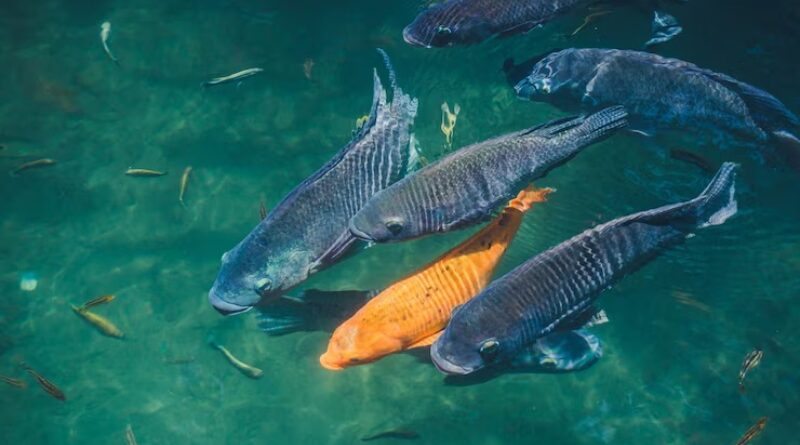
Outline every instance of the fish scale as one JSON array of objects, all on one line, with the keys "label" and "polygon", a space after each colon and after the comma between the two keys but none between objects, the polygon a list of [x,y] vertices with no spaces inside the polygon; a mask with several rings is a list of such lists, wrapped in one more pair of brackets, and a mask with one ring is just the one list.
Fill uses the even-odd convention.
[{"label": "fish scale", "polygon": [[[466,303],[453,317],[444,332],[433,345],[430,355],[444,373],[467,374],[493,363],[512,360],[524,347],[560,328],[575,329],[572,325],[594,302],[602,291],[626,274],[632,272],[665,248],[680,242],[696,229],[722,223],[736,211],[734,192],[735,164],[725,163],[700,196],[692,200],[638,213],[617,219],[588,230],[532,258],[492,283],[476,297]],[[485,358],[480,351],[491,341],[495,357]]]},{"label": "fish scale", "polygon": [[370,362],[390,353],[428,343],[444,328],[454,308],[462,304],[488,285],[493,272],[520,226],[523,213],[534,203],[543,201],[549,190],[534,190],[526,189],[505,208],[503,212],[483,229],[427,266],[399,281],[382,292],[336,329],[329,343],[328,350],[320,359],[322,365],[330,369],[338,369],[355,364]]},{"label": "fish scale", "polygon": [[569,159],[585,147],[604,138],[625,125],[626,112],[620,107],[613,107],[588,116],[568,118],[487,140],[461,149],[425,167],[413,175],[404,178],[375,194],[350,221],[350,229],[357,237],[374,242],[400,241],[438,232],[445,232],[475,224],[488,219],[499,205],[511,198],[521,188]]}]

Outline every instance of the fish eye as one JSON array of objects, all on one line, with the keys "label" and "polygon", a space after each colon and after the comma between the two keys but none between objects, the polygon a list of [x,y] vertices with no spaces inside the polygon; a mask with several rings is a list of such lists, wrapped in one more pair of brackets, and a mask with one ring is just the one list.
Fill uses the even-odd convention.
[{"label": "fish eye", "polygon": [[453,32],[452,31],[449,27],[441,25],[439,25],[436,30],[437,33],[440,34],[450,34]]},{"label": "fish eye", "polygon": [[255,283],[256,287],[256,291],[261,295],[262,295],[271,290],[272,283],[270,279],[266,278],[262,278]]},{"label": "fish eye", "polygon": [[402,223],[398,221],[393,220],[391,221],[386,221],[385,225],[388,231],[394,235],[397,235],[404,230],[402,229],[404,228]]},{"label": "fish eye", "polygon": [[480,347],[479,352],[484,361],[488,362],[493,360],[496,356],[498,352],[499,346],[499,342],[495,340],[487,340],[482,343]]}]

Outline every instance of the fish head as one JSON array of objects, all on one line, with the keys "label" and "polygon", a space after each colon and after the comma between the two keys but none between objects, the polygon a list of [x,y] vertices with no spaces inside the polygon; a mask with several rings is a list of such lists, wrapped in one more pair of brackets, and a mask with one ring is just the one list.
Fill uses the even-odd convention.
[{"label": "fish head", "polygon": [[213,307],[224,315],[231,315],[246,312],[256,305],[275,300],[281,296],[289,289],[307,278],[309,269],[302,252],[289,249],[269,249],[270,240],[259,237],[257,228],[236,246],[222,256],[220,270],[209,294],[209,301]]},{"label": "fish head", "polygon": [[517,83],[514,87],[518,97],[533,101],[545,101],[552,102],[566,96],[570,98],[576,95],[583,96],[586,87],[594,73],[597,66],[592,58],[588,58],[578,50],[571,49],[549,52],[535,57],[525,62],[531,66],[529,74]]},{"label": "fish head", "polygon": [[408,44],[421,47],[444,47],[456,45],[465,45],[478,43],[488,38],[493,34],[491,25],[483,15],[474,13],[466,12],[462,2],[447,1],[433,5],[418,15],[413,22],[403,29],[403,38]]},{"label": "fish head", "polygon": [[378,194],[365,205],[360,210],[350,221],[349,226],[351,233],[362,240],[373,242],[390,242],[404,240],[422,236],[425,232],[418,222],[419,218],[415,218],[399,206],[395,204],[393,199],[385,199],[391,196],[386,194],[385,190]]},{"label": "fish head", "polygon": [[362,320],[350,319],[337,328],[334,332],[329,343],[326,351],[320,358],[320,363],[324,368],[332,370],[340,370],[348,367],[372,362],[384,356],[402,350],[402,343],[398,340],[387,335],[377,329],[370,329],[362,324]]},{"label": "fish head", "polygon": [[464,313],[465,317],[456,317],[456,311],[461,311],[461,306],[454,311],[454,315],[444,332],[432,346],[430,352],[433,363],[443,373],[453,375],[467,375],[504,361],[511,353],[510,342],[498,336],[488,336],[479,328],[480,324],[476,323],[472,314]]}]

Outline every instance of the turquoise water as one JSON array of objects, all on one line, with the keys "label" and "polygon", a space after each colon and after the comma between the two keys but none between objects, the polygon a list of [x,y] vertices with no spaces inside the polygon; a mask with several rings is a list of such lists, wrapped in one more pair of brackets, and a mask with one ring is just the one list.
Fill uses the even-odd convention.
[{"label": "turquoise water", "polygon": [[[440,129],[442,101],[461,106],[453,144],[457,147],[564,115],[553,107],[516,100],[499,69],[507,56],[523,59],[548,49],[568,46],[638,48],[649,32],[649,19],[634,9],[618,9],[571,39],[563,37],[582,22],[583,10],[524,36],[463,48],[428,50],[406,46],[400,32],[419,10],[418,2],[214,1],[14,1],[0,3],[0,145],[0,169],[8,171],[29,160],[48,157],[58,164],[0,178],[0,374],[28,380],[25,391],[0,384],[0,444],[123,444],[128,424],[141,444],[290,444],[353,443],[373,433],[399,428],[418,431],[420,443],[499,444],[710,444],[733,443],[762,415],[770,419],[757,444],[796,444],[800,355],[796,329],[800,316],[800,209],[796,174],[753,159],[744,148],[697,147],[685,136],[654,142],[624,134],[592,147],[536,185],[558,188],[548,203],[531,211],[497,274],[593,225],[622,215],[695,196],[710,178],[700,168],[669,158],[669,148],[691,149],[715,164],[727,159],[743,163],[738,186],[740,212],[723,226],[709,228],[620,283],[600,298],[612,322],[594,330],[604,343],[605,357],[590,370],[565,375],[515,374],[468,386],[449,385],[431,365],[405,353],[335,374],[317,364],[328,342],[326,332],[307,332],[272,338],[258,331],[253,313],[223,319],[206,301],[222,255],[258,223],[260,201],[271,207],[347,142],[358,117],[370,111],[372,67],[382,67],[374,47],[385,48],[396,65],[401,86],[421,101],[415,131],[426,157],[434,159],[447,150]],[[658,51],[721,71],[770,91],[795,111],[800,111],[798,12],[791,2],[693,1],[670,9],[684,24],[685,33]],[[327,289],[380,289],[471,234],[471,230],[396,245],[376,246],[315,276],[305,286]],[[102,294],[116,294],[116,301],[96,309],[126,332],[125,340],[106,338],[76,316],[69,307]],[[210,337],[227,346],[237,357],[264,370],[261,380],[247,379],[207,344]],[[62,403],[46,395],[17,365],[23,360],[62,388],[68,400]],[[257,65],[266,71],[237,85],[202,89],[201,82]],[[762,364],[749,374],[746,394],[737,391],[737,374],[744,355],[757,346],[765,351]],[[111,46],[121,66],[109,62],[100,45],[100,22],[112,22]],[[122,174],[130,166],[168,171],[166,176],[140,179]],[[177,201],[180,177],[185,166],[193,166],[184,209]],[[32,293],[20,289],[21,273],[35,271],[39,285]],[[681,304],[688,296],[703,305]]]}]

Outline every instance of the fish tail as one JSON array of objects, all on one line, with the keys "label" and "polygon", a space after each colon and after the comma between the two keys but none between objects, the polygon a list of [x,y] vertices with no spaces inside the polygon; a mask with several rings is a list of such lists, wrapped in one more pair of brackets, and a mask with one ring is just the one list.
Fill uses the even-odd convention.
[{"label": "fish tail", "polygon": [[536,203],[546,202],[548,194],[555,192],[555,189],[551,188],[536,188],[532,185],[531,185],[519,192],[517,196],[509,202],[508,206],[522,212],[526,212]]},{"label": "fish tail", "polygon": [[682,231],[690,232],[698,228],[722,224],[737,212],[737,202],[735,198],[735,180],[737,165],[727,161],[720,168],[705,190],[697,197],[689,201],[667,206],[638,214],[634,219],[627,222],[642,222],[655,225],[670,226]]}]

